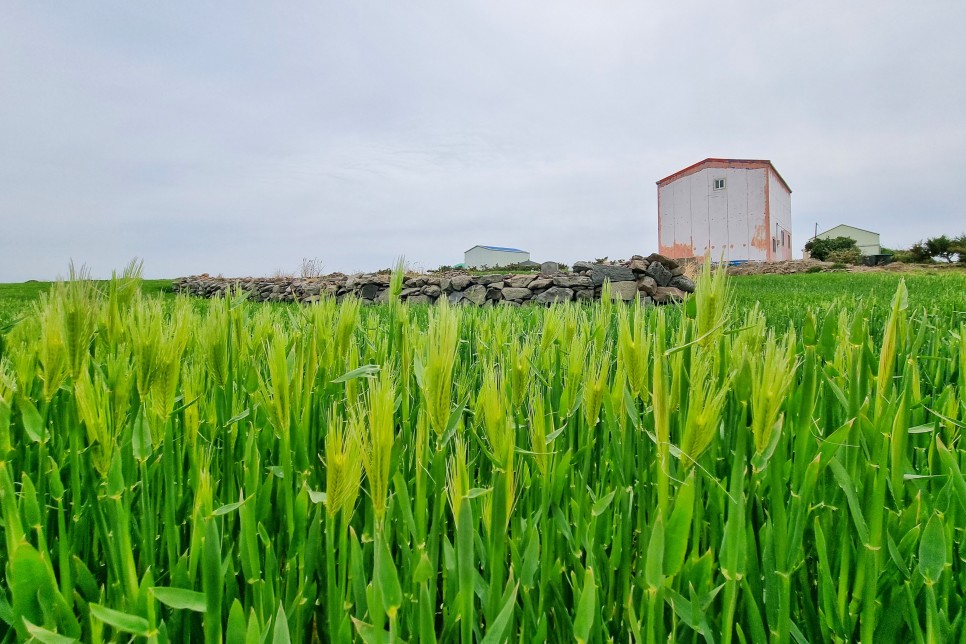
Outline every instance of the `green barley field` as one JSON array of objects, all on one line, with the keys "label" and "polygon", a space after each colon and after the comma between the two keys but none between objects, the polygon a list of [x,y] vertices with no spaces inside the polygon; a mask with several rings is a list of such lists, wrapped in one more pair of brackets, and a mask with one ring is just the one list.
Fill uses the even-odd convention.
[{"label": "green barley field", "polygon": [[650,308],[614,303],[521,309],[381,306],[326,300],[311,306],[256,305],[239,298],[197,302],[162,293],[164,282],[143,283],[133,271],[112,281],[0,286],[0,641],[355,642],[938,642],[966,640],[966,453],[961,438],[966,418],[966,277],[951,275],[829,274],[728,278],[705,269],[696,294],[680,307]]}]

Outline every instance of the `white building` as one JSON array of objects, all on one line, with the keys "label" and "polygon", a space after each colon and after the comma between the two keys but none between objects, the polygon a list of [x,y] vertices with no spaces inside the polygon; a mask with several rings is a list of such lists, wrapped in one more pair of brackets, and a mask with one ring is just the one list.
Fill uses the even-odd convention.
[{"label": "white building", "polygon": [[483,268],[512,265],[530,261],[529,252],[514,248],[477,245],[464,252],[464,263],[467,268]]},{"label": "white building", "polygon": [[862,255],[881,255],[880,237],[879,233],[866,230],[847,225],[841,224],[819,234],[815,238],[825,239],[829,239],[837,237],[847,237],[855,240]]},{"label": "white building", "polygon": [[790,188],[770,161],[708,158],[658,181],[658,209],[659,253],[672,258],[709,257],[714,261],[723,260],[779,261],[792,259]]}]

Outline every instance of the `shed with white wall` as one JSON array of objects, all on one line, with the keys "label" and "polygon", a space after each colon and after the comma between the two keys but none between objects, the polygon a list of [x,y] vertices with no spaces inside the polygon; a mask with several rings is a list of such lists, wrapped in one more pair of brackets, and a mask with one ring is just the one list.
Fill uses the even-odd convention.
[{"label": "shed with white wall", "polygon": [[467,268],[482,268],[504,266],[525,262],[530,260],[529,252],[514,248],[507,247],[487,246],[477,245],[464,252],[464,263]]},{"label": "shed with white wall", "polygon": [[841,224],[819,234],[815,237],[822,239],[829,239],[837,237],[847,237],[855,240],[858,247],[862,255],[881,255],[880,237],[879,233],[866,230],[847,225]]},{"label": "shed with white wall", "polygon": [[790,188],[770,161],[708,158],[658,181],[658,220],[660,253],[671,258],[709,257],[713,260],[735,261],[739,260],[766,261],[790,260],[792,256]]}]

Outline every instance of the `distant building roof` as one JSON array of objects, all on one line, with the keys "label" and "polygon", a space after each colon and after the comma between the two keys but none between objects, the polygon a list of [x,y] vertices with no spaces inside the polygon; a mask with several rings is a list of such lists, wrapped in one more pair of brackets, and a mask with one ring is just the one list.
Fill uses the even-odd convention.
[{"label": "distant building roof", "polygon": [[522,250],[514,248],[506,247],[493,246],[481,245],[477,245],[465,252],[467,252],[472,249],[477,247],[495,251],[511,252],[520,253],[526,253],[527,251]]},{"label": "distant building roof", "polygon": [[692,174],[706,167],[744,168],[751,169],[757,169],[769,167],[773,170],[780,181],[790,193],[792,192],[787,183],[769,160],[724,159],[722,158],[708,158],[670,175],[656,182],[660,186],[682,177]]},{"label": "distant building roof", "polygon": [[818,233],[818,235],[823,235],[829,233],[838,228],[847,228],[868,233],[876,235],[880,234],[877,232],[868,230],[846,224],[839,224],[825,231]]}]

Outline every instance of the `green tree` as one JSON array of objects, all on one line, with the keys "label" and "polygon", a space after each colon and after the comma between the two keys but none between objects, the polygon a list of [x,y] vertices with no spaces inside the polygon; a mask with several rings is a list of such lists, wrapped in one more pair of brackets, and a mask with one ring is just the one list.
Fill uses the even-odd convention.
[{"label": "green tree", "polygon": [[921,241],[914,243],[908,250],[909,261],[913,263],[924,263],[932,261],[932,256],[927,248],[925,243]]},{"label": "green tree", "polygon": [[953,257],[957,252],[954,246],[954,240],[945,235],[927,239],[925,243],[925,247],[928,253],[932,257],[939,257],[943,259],[948,263],[952,263]]},{"label": "green tree", "polygon": [[824,239],[816,237],[808,241],[805,246],[805,250],[810,253],[811,257],[822,261],[826,261],[831,253],[838,251],[852,251],[859,252],[856,240],[849,237],[840,236],[834,238]]},{"label": "green tree", "polygon": [[958,262],[961,264],[966,264],[966,234],[962,234],[954,239],[952,239],[951,248],[958,256]]}]

